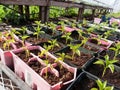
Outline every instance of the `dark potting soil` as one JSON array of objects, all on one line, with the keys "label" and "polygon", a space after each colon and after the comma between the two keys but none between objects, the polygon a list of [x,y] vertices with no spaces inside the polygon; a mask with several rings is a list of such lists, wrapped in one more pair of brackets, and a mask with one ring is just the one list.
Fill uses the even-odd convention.
[{"label": "dark potting soil", "polygon": [[24,45],[21,44],[23,43],[17,42],[14,44],[18,47],[16,48],[20,48]]},{"label": "dark potting soil", "polygon": [[[113,60],[115,53],[115,51],[108,49],[110,50],[108,50],[104,53],[99,54],[104,57],[106,55],[108,55],[110,60]],[[118,56],[117,54],[116,60],[117,60],[119,61],[115,64],[120,65],[120,53]]]},{"label": "dark potting soil", "polygon": [[92,47],[88,45],[84,45],[83,47],[91,51],[97,52],[98,50],[99,52],[99,49]]},{"label": "dark potting soil", "polygon": [[[69,60],[69,62],[75,65],[80,68],[88,61],[92,58],[92,55],[83,53],[81,52],[80,56],[79,56],[75,54],[73,61],[72,59],[67,59],[65,60]],[[72,56],[72,52],[70,52],[68,53],[66,54]]]},{"label": "dark potting soil", "polygon": [[58,35],[55,30],[54,32],[51,30],[47,30],[47,32],[46,33],[52,36],[57,36]]},{"label": "dark potting soil", "polygon": [[97,86],[94,80],[87,78],[89,77],[84,77],[80,80],[82,81],[77,82],[72,88],[71,90],[89,90],[94,87],[95,88],[97,88]]},{"label": "dark potting soil", "polygon": [[24,51],[20,53],[16,53],[17,56],[26,63],[27,63],[30,58],[32,58],[32,56],[30,54],[28,58],[26,55],[26,52]]},{"label": "dark potting soil", "polygon": [[44,67],[45,66],[41,65],[41,63],[36,60],[35,61],[31,61],[27,63],[36,73],[40,74],[40,72]]},{"label": "dark potting soil", "polygon": [[[42,57],[38,57],[43,60],[47,60],[50,61],[48,62],[52,64],[52,62],[53,64],[55,60],[49,56],[44,54]],[[30,50],[30,53],[32,53],[36,55],[37,56],[39,56],[39,53],[41,53],[41,51],[37,49],[33,49],[35,50]]]},{"label": "dark potting soil", "polygon": [[108,82],[109,83],[110,83],[118,87],[120,87],[120,72],[115,71],[113,74],[110,70],[111,69],[107,69],[107,70],[104,76],[102,77],[103,70],[103,66],[97,65],[91,65],[91,67],[89,67],[87,71],[100,78],[103,80],[107,80]]},{"label": "dark potting soil", "polygon": [[74,75],[73,73],[69,72],[66,68],[62,67],[61,66],[59,63],[57,67],[55,67],[56,71],[57,69],[59,73],[59,77],[57,77],[53,74],[49,72],[48,73],[47,77],[46,78],[46,74],[42,74],[44,75],[42,76],[49,84],[53,85],[58,83],[62,81],[63,83],[72,79],[73,79]]},{"label": "dark potting soil", "polygon": [[67,43],[66,43],[66,39],[64,38],[58,38],[57,41],[63,43],[64,44],[69,44],[70,42],[70,40],[67,41]]},{"label": "dark potting soil", "polygon": [[36,37],[30,37],[25,40],[28,42],[34,44],[38,44],[42,42],[47,42],[49,40],[45,38],[41,38],[37,39]]},{"label": "dark potting soil", "polygon": [[51,53],[53,53],[62,49],[64,47],[61,45],[57,46],[56,46],[52,49],[48,51]]},{"label": "dark potting soil", "polygon": [[38,57],[41,58],[44,62],[44,60],[48,60],[48,63],[53,64],[55,61],[55,59],[54,59],[47,55],[48,56],[44,55],[43,57]]}]

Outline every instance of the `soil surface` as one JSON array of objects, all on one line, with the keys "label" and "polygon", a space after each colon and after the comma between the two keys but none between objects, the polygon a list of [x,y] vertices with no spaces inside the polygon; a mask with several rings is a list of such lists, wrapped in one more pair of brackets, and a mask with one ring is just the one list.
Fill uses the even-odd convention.
[{"label": "soil surface", "polygon": [[41,38],[37,39],[38,38],[31,36],[33,37],[29,37],[25,40],[28,42],[32,44],[38,44],[42,42],[47,42],[49,40],[45,38]]},{"label": "soil surface", "polygon": [[[80,68],[88,61],[92,58],[92,55],[83,53],[81,52],[80,56],[79,56],[75,54],[73,61],[72,59],[65,59],[70,61],[69,62],[73,64],[79,68]],[[66,54],[72,56],[72,52],[70,52],[68,53]]]},{"label": "soil surface", "polygon": [[74,75],[74,74],[70,72],[69,72],[66,68],[62,67],[59,63],[57,67],[54,68],[59,71],[59,75],[61,76],[57,77],[53,74],[52,75],[49,71],[47,74],[48,74],[46,78],[46,74],[42,74],[44,75],[42,76],[49,84],[53,85],[58,83],[62,81],[63,83],[68,81],[72,79],[73,79]]},{"label": "soil surface", "polygon": [[88,49],[88,50],[96,52],[100,50],[99,49],[92,47],[88,45],[85,45],[84,48]]},{"label": "soil surface", "polygon": [[77,82],[74,86],[73,85],[71,90],[89,90],[94,87],[95,89],[97,86],[94,80],[91,79],[86,76],[84,77],[79,81],[77,81],[78,83]]}]

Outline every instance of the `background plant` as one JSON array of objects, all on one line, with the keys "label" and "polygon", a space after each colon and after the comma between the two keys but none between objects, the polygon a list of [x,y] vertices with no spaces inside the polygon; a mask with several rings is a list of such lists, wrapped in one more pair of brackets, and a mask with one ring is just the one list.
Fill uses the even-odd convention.
[{"label": "background plant", "polygon": [[42,21],[35,21],[35,24],[37,24],[37,27],[35,28],[35,32],[32,34],[37,36],[37,41],[38,39],[40,34],[44,34],[45,32],[41,30],[42,28],[43,23],[42,25],[41,22]]}]

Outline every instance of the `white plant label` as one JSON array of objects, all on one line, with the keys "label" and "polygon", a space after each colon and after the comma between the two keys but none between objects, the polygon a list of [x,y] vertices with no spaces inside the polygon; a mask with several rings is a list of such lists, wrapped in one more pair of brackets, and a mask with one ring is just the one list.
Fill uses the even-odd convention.
[{"label": "white plant label", "polygon": [[32,77],[29,71],[26,70],[25,73],[25,81],[28,85],[32,87]]}]

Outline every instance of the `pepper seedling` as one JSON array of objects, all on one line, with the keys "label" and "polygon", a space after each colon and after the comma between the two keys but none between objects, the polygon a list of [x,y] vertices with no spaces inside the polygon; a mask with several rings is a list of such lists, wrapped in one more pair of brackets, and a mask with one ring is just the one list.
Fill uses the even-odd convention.
[{"label": "pepper seedling", "polygon": [[66,39],[66,45],[70,39],[71,42],[73,40],[70,35],[71,35],[71,32],[67,33],[63,34],[65,35],[61,35],[63,36],[61,37]]},{"label": "pepper seedling", "polygon": [[113,74],[114,72],[114,63],[118,62],[118,60],[113,60],[115,59],[111,60],[110,60],[108,55],[105,56],[105,61],[100,59],[95,62],[94,64],[102,65],[104,69],[103,68],[102,78],[106,72],[107,69],[110,69]]},{"label": "pepper seedling", "polygon": [[80,44],[75,44],[77,45],[71,44],[68,45],[72,51],[72,60],[74,60],[75,53],[76,54],[80,56],[80,52],[81,53],[79,49],[80,48]]},{"label": "pepper seedling", "polygon": [[102,82],[102,81],[98,79],[97,81],[96,79],[96,81],[98,88],[92,88],[89,90],[113,90],[115,88],[112,86],[107,86],[107,81]]}]

